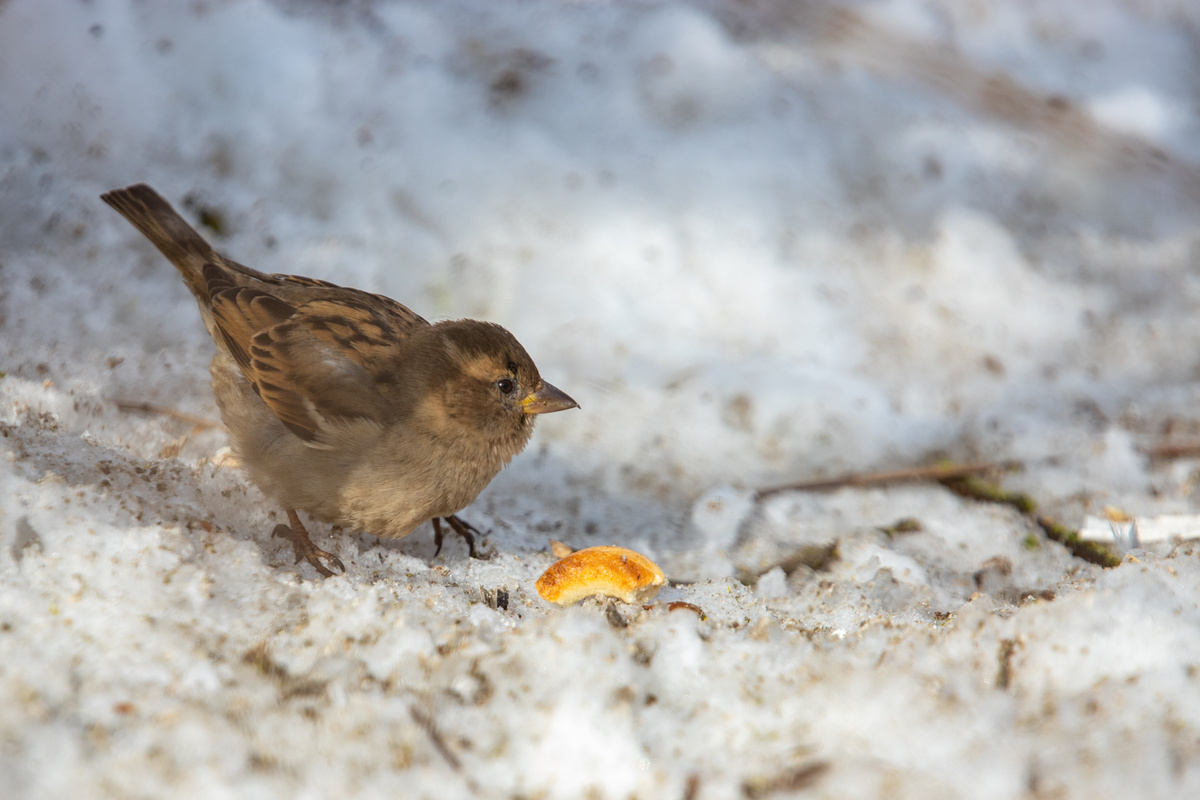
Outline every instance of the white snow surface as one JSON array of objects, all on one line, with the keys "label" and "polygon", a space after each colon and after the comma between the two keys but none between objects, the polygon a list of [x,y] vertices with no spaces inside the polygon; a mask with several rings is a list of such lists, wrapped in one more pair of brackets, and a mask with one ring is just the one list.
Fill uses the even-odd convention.
[{"label": "white snow surface", "polygon": [[[848,798],[1200,797],[1200,548],[1185,539],[1154,543],[1103,569],[1050,540],[1030,516],[926,483],[756,495],[754,489],[839,474],[953,461],[1022,461],[1001,480],[1070,527],[1114,507],[1135,518],[1200,513],[1195,458],[1150,458],[1151,448],[1200,437],[1200,6],[1188,0],[861,0],[702,0],[686,3],[483,0],[1,0],[0,4],[0,796],[18,798]],[[479,317],[503,323],[583,409],[542,418],[531,446],[462,515],[488,534],[481,560],[452,538],[437,557],[427,529],[396,542],[313,524],[314,540],[347,563],[346,575],[323,580],[269,533],[282,516],[223,455],[224,431],[120,406],[138,401],[216,420],[206,366],[214,348],[177,273],[97,195],[140,180],[154,184],[234,259],[266,271],[304,274],[387,294],[429,318]],[[645,608],[592,600],[560,610],[535,593],[553,538],[575,547],[615,543],[652,556],[674,582]]]}]

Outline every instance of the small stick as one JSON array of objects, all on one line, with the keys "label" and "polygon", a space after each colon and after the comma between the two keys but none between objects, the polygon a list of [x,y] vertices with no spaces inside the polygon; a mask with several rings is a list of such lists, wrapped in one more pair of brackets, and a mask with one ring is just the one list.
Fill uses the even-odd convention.
[{"label": "small stick", "polygon": [[1145,448],[1142,452],[1151,459],[1158,460],[1167,460],[1200,456],[1200,441],[1192,441],[1168,444],[1162,444]]},{"label": "small stick", "polygon": [[115,405],[122,410],[163,415],[191,423],[199,428],[207,429],[216,428],[219,424],[209,419],[171,408],[141,401],[114,400]]},{"label": "small stick", "polygon": [[410,706],[410,714],[414,721],[426,732],[435,748],[455,772],[461,772],[462,768],[461,762],[456,755],[449,747],[436,728],[432,718],[414,706]]},{"label": "small stick", "polygon": [[1014,461],[982,462],[963,464],[948,464],[918,467],[912,467],[886,471],[851,474],[835,478],[793,483],[757,490],[756,497],[760,499],[784,492],[799,491],[824,491],[838,488],[876,486],[907,482],[952,479],[998,470],[1014,469],[1020,466],[1020,462]]}]

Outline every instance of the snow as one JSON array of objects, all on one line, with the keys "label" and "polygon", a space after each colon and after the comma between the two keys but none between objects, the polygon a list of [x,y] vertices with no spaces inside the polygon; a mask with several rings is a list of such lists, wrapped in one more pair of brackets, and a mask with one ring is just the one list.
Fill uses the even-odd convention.
[{"label": "snow", "polygon": [[[1199,439],[1200,151],[1194,4],[1176,1],[749,3],[217,0],[182,3],[5,1],[0,4],[0,791],[10,797],[776,797],[1194,797],[1200,786],[1200,546],[1182,536],[1200,511],[1194,457],[1152,458],[1153,447]],[[488,534],[478,561],[454,538],[436,558],[429,530],[395,542],[314,525],[315,542],[344,560],[348,574],[323,581],[269,533],[282,517],[223,455],[223,430],[119,405],[144,402],[215,421],[206,365],[213,348],[175,271],[97,195],[146,180],[197,221],[222,252],[259,269],[304,274],[389,294],[429,318],[480,317],[503,323],[582,409],[541,419],[532,444],[463,515]],[[1109,509],[1171,535],[1141,537],[1116,567],[1100,568],[1047,538],[1031,516],[926,482],[759,495],[756,488],[935,461],[1022,461],[999,481],[1069,527],[1108,532]],[[576,547],[616,543],[655,558],[674,582],[647,608],[593,601],[559,610],[535,594],[552,538]]]}]

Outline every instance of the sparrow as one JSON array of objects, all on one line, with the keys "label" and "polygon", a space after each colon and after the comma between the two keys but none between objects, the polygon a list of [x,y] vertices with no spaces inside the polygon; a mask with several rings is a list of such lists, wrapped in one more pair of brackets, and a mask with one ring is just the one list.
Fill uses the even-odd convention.
[{"label": "sparrow", "polygon": [[137,184],[100,195],[173,263],[198,303],[201,318],[217,349],[210,365],[213,392],[233,449],[254,484],[286,510],[289,525],[278,524],[272,534],[290,539],[298,563],[304,559],[324,576],[334,575],[326,563],[346,571],[340,559],[313,544],[297,512],[332,524],[386,538],[401,538],[431,519],[440,552],[443,519],[466,540],[474,557],[474,528],[456,516],[528,444],[537,415],[579,407],[568,395],[543,380],[531,357],[513,335],[500,325],[465,318],[431,323],[403,305],[387,297],[307,277],[259,272],[222,256],[149,185]]}]

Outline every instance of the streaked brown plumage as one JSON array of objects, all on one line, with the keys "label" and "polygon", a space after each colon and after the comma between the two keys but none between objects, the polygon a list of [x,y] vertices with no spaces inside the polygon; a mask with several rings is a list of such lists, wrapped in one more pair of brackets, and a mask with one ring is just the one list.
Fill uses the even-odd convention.
[{"label": "streaked brown plumage", "polygon": [[203,322],[218,348],[210,366],[214,394],[234,449],[253,481],[287,510],[291,526],[277,526],[276,533],[290,538],[297,553],[324,575],[332,574],[321,559],[345,569],[337,558],[313,546],[295,510],[335,524],[397,539],[432,518],[440,547],[440,517],[471,542],[470,527],[455,517],[527,443],[537,414],[577,407],[570,397],[542,380],[530,356],[511,334],[499,325],[467,319],[431,323],[390,298],[305,277],[260,273],[221,256],[150,187],[140,183],[101,196],[141,232],[175,265],[198,302]]}]

